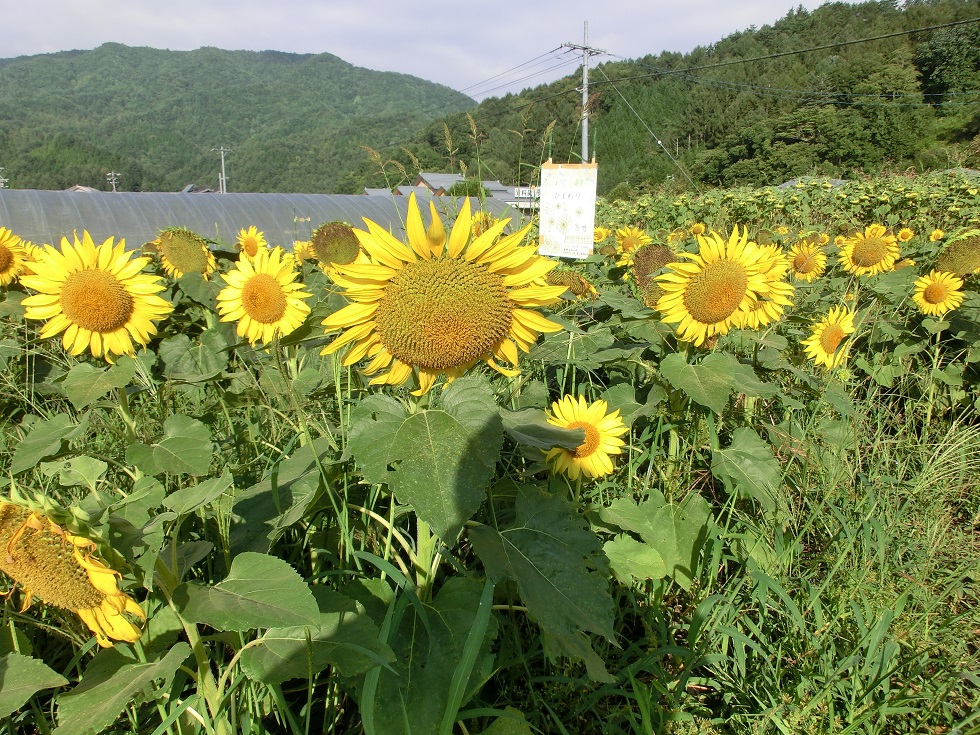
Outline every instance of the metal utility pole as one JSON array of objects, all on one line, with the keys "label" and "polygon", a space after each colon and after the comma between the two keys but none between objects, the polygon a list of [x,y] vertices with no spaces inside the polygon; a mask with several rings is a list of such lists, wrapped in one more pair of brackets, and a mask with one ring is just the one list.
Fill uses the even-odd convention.
[{"label": "metal utility pole", "polygon": [[584,21],[584,41],[582,45],[566,43],[562,46],[581,51],[583,55],[582,112],[582,161],[587,163],[590,159],[588,152],[588,102],[589,98],[588,87],[589,54],[605,54],[604,50],[593,48],[588,45],[588,22]]},{"label": "metal utility pole", "polygon": [[111,185],[111,192],[117,192],[117,186],[118,180],[121,174],[113,171],[109,171],[106,175],[107,182]]},{"label": "metal utility pole", "polygon": [[225,154],[231,152],[231,149],[225,148],[223,145],[216,149],[210,149],[213,151],[217,151],[220,153],[221,163],[221,171],[219,175],[219,189],[220,193],[227,193],[227,178],[225,166]]}]

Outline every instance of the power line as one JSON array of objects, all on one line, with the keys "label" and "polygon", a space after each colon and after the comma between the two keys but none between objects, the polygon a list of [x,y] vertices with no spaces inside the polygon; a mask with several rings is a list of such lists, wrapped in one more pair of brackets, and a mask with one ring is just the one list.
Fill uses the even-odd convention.
[{"label": "power line", "polygon": [[549,56],[563,47],[560,46],[511,68],[481,81],[456,91],[464,93],[471,89],[478,87],[504,76]]},{"label": "power line", "polygon": [[485,90],[481,90],[471,94],[471,96],[480,95],[488,95],[493,92],[511,87],[519,83],[552,71],[578,63],[577,59],[571,59],[561,62],[555,65],[507,82],[503,84]]},{"label": "power line", "polygon": [[[978,22],[980,17],[970,19],[941,24],[848,41],[840,41],[802,49],[746,58],[688,67],[676,70],[658,69],[635,61],[631,62],[644,68],[655,69],[657,73],[646,75],[619,78],[617,81],[627,81],[696,71],[778,58],[816,51],[824,50],[891,38]],[[627,61],[631,61],[627,58],[613,54],[608,55]]]}]

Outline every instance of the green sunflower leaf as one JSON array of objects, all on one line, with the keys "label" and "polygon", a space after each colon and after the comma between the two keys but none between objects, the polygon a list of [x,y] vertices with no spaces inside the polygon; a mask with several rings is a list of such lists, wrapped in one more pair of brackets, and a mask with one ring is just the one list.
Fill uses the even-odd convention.
[{"label": "green sunflower leaf", "polygon": [[739,427],[733,434],[733,439],[730,448],[715,450],[712,454],[711,470],[713,475],[724,483],[728,492],[757,501],[765,509],[770,512],[775,512],[787,503],[781,492],[782,470],[769,445],[749,427]]},{"label": "green sunflower leaf", "polygon": [[210,470],[213,448],[209,429],[201,421],[182,414],[175,414],[168,417],[164,423],[164,436],[157,442],[151,445],[141,444],[131,444],[126,451],[126,460],[140,468],[146,474],[155,475],[163,473],[175,474],[206,475]]},{"label": "green sunflower leaf", "polygon": [[50,668],[40,660],[16,653],[10,653],[0,657],[0,718],[5,718],[23,706],[35,693],[44,689],[64,686],[68,684],[68,680]]},{"label": "green sunflower leaf", "polygon": [[731,371],[730,355],[722,353],[713,353],[704,358],[699,365],[688,364],[682,354],[672,353],[664,358],[660,364],[660,371],[663,376],[673,387],[687,395],[691,400],[720,414],[724,411],[728,404],[729,396],[734,385],[734,378]]},{"label": "green sunflower leaf", "polygon": [[67,414],[58,414],[49,419],[36,423],[22,440],[18,443],[10,465],[10,473],[15,475],[25,470],[35,467],[39,461],[58,454],[62,451],[64,444],[78,427]]},{"label": "green sunflower leaf", "polygon": [[136,360],[126,356],[120,356],[114,365],[103,368],[97,368],[87,363],[79,363],[72,367],[63,380],[63,387],[66,395],[75,409],[85,408],[112,390],[122,388],[129,385],[136,373]]},{"label": "green sunflower leaf", "polygon": [[107,649],[98,653],[86,669],[82,682],[69,692],[58,699],[58,716],[59,726],[53,731],[55,735],[88,735],[101,732],[112,724],[119,715],[134,698],[150,689],[156,681],[163,681],[159,688],[164,691],[180,664],[192,653],[188,643],[179,642],[162,658],[153,662],[142,663],[128,657],[118,648]]},{"label": "green sunflower leaf", "polygon": [[386,644],[379,642],[379,630],[362,605],[327,587],[317,585],[312,591],[319,607],[318,625],[271,628],[242,653],[241,662],[244,671],[249,678],[268,684],[277,684],[292,678],[310,678],[330,665],[336,668],[339,674],[346,677],[362,674],[374,666],[391,662],[395,656]]},{"label": "green sunflower leaf", "polygon": [[517,492],[516,517],[512,525],[502,528],[479,525],[470,529],[469,536],[489,575],[496,580],[514,579],[529,614],[545,630],[560,635],[575,635],[582,631],[597,633],[610,640],[614,639],[613,623],[615,606],[609,590],[608,563],[599,540],[570,502],[534,487],[522,487]]},{"label": "green sunflower leaf", "polygon": [[274,626],[316,626],[320,621],[320,611],[309,587],[292,566],[277,557],[251,552],[243,552],[234,558],[228,576],[217,585],[185,584],[175,589],[174,598],[185,618],[193,622],[207,624],[219,630],[241,631]]}]

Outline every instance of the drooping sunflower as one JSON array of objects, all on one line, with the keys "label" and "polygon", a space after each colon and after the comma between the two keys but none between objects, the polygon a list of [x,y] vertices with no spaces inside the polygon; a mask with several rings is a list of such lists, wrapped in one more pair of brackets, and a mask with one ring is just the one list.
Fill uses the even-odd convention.
[{"label": "drooping sunflower", "polygon": [[118,588],[117,579],[120,575],[93,555],[97,545],[87,538],[69,533],[41,513],[11,502],[0,501],[0,570],[24,590],[23,611],[28,609],[35,596],[44,603],[76,613],[95,635],[100,646],[109,647],[113,640],[133,642],[141,636],[141,630],[128,620],[124,613],[145,621],[145,613],[134,600]]},{"label": "drooping sunflower", "polygon": [[552,286],[564,286],[578,299],[594,299],[598,296],[598,292],[592,283],[585,276],[574,270],[569,268],[555,268],[546,275],[546,282]]},{"label": "drooping sunflower", "polygon": [[973,231],[974,233],[949,242],[937,258],[936,270],[955,274],[962,277],[966,277],[980,273],[980,233]]},{"label": "drooping sunflower", "polygon": [[896,238],[898,242],[908,242],[914,238],[915,234],[912,229],[906,227],[900,229],[897,234]]},{"label": "drooping sunflower", "polygon": [[360,253],[360,245],[352,227],[345,222],[335,221],[322,223],[312,234],[310,244],[317,259],[324,268],[353,263],[357,260]]},{"label": "drooping sunflower", "polygon": [[633,227],[625,227],[616,230],[616,236],[619,253],[629,253],[652,241],[652,238],[639,228]]},{"label": "drooping sunflower", "polygon": [[7,286],[12,282],[23,272],[27,254],[21,238],[4,227],[0,227],[0,286]]},{"label": "drooping sunflower", "polygon": [[621,418],[619,409],[609,413],[607,401],[599,400],[589,404],[583,396],[567,395],[552,403],[550,414],[546,411],[547,422],[555,426],[570,429],[582,429],[585,433],[585,441],[574,450],[556,447],[548,451],[545,460],[552,465],[555,472],[564,474],[571,480],[578,480],[581,475],[593,479],[611,474],[614,469],[611,456],[621,454],[624,442],[620,437],[629,430]]},{"label": "drooping sunflower", "polygon": [[114,356],[135,354],[134,342],[145,346],[157,330],[156,323],[173,311],[173,305],[157,294],[166,287],[158,276],[140,273],[149,261],[148,257],[134,257],[126,250],[123,238],[114,245],[112,236],[97,247],[88,232],[83,230],[82,240],[75,234],[73,243],[62,237],[60,250],[46,244],[33,265],[34,275],[21,275],[21,283],[36,293],[22,300],[26,318],[46,320],[39,337],[47,339],[63,332],[63,346],[71,355],[78,355],[87,350],[95,357],[103,356],[111,363]]},{"label": "drooping sunflower", "polygon": [[788,256],[790,260],[790,271],[795,279],[799,281],[812,282],[821,276],[825,271],[828,258],[821,247],[808,241],[801,241],[791,247]]},{"label": "drooping sunflower", "polygon": [[[400,241],[375,222],[365,219],[367,231],[354,230],[371,262],[337,267],[330,275],[352,303],[327,317],[322,323],[326,331],[345,330],[321,351],[327,355],[351,344],[342,362],[349,366],[368,356],[372,359],[363,372],[373,376],[371,384],[403,385],[417,370],[420,395],[429,391],[442,373],[451,382],[480,360],[505,375],[516,375],[519,351],[528,352],[540,333],[560,331],[561,327],[535,310],[558,302],[566,287],[542,285],[544,276],[558,263],[538,255],[536,245],[520,246],[530,227],[499,238],[510,219],[500,220],[479,237],[470,239],[471,218],[469,201],[465,201],[448,238],[439,246],[429,238],[413,194],[409,201],[407,216],[407,244]],[[497,361],[509,362],[515,369],[503,367]]]},{"label": "drooping sunflower", "polygon": [[237,239],[237,246],[239,251],[245,254],[249,257],[254,257],[259,251],[268,249],[268,243],[263,232],[257,230],[256,226],[250,226],[246,229],[244,228],[239,231]]},{"label": "drooping sunflower", "polygon": [[217,268],[216,260],[205,239],[188,229],[180,227],[174,227],[163,230],[155,241],[151,242],[160,258],[161,264],[165,272],[174,278],[179,278],[188,273],[199,272],[206,281]]},{"label": "drooping sunflower", "polygon": [[769,295],[771,290],[769,278],[770,264],[765,258],[762,249],[748,239],[747,231],[736,225],[727,241],[715,231],[697,237],[700,247],[698,254],[684,253],[677,254],[689,261],[669,263],[667,272],[657,277],[656,281],[666,292],[655,305],[666,323],[677,324],[678,338],[700,346],[709,336],[726,334],[733,328],[741,327],[747,314],[761,298]]},{"label": "drooping sunflower", "polygon": [[288,335],[301,325],[311,309],[304,301],[312,295],[303,290],[303,285],[296,282],[298,274],[293,259],[286,256],[281,247],[270,250],[262,249],[252,258],[242,255],[230,272],[221,276],[227,284],[217,295],[217,309],[223,321],[238,321],[237,334],[248,340],[251,345],[271,343],[274,338]]},{"label": "drooping sunflower", "polygon": [[811,336],[802,343],[809,358],[813,359],[817,365],[823,365],[828,370],[841,365],[846,361],[849,350],[849,343],[844,343],[845,338],[855,331],[854,322],[854,313],[845,307],[835,307],[831,308],[827,316],[813,326]]},{"label": "drooping sunflower", "polygon": [[921,277],[914,282],[914,289],[913,299],[922,313],[940,317],[961,305],[964,299],[962,289],[964,281],[952,273],[933,270],[928,275]]},{"label": "drooping sunflower", "polygon": [[644,290],[651,281],[654,275],[668,264],[677,261],[677,256],[671,248],[661,245],[656,245],[651,242],[630,253],[625,253],[617,260],[617,265],[628,267],[628,276],[632,278],[640,290]]},{"label": "drooping sunflower", "polygon": [[863,233],[859,231],[851,236],[845,237],[841,249],[839,261],[847,271],[857,276],[872,275],[891,270],[899,256],[899,250],[895,235],[889,234],[883,225],[873,224],[867,226]]}]

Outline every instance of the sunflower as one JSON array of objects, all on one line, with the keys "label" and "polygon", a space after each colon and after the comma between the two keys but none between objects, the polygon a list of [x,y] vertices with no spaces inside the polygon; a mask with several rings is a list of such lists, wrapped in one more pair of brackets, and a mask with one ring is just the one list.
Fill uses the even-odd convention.
[{"label": "sunflower", "polygon": [[23,272],[27,254],[22,239],[5,228],[0,227],[0,286],[7,286]]},{"label": "sunflower", "polygon": [[552,403],[552,411],[546,414],[548,424],[567,429],[583,429],[586,440],[574,450],[556,447],[547,452],[545,460],[553,465],[554,472],[565,474],[570,480],[578,480],[582,474],[591,479],[611,474],[614,470],[611,455],[621,454],[624,442],[620,437],[629,431],[621,418],[619,409],[609,414],[607,402],[601,399],[589,405],[583,396],[575,397],[568,395]]},{"label": "sunflower", "polygon": [[629,253],[652,241],[652,238],[643,231],[638,228],[632,227],[627,227],[616,230],[616,236],[619,253]]},{"label": "sunflower", "polygon": [[600,226],[594,227],[594,244],[598,244],[602,242],[608,238],[612,234],[612,230]]},{"label": "sunflower", "polygon": [[142,631],[124,617],[124,612],[145,621],[145,614],[137,603],[117,587],[118,573],[93,556],[96,546],[91,540],[68,532],[39,512],[11,502],[0,501],[0,570],[24,590],[23,611],[27,609],[35,596],[44,603],[76,613],[95,635],[100,646],[112,646],[111,640],[134,641],[140,637]]},{"label": "sunflower", "polygon": [[790,271],[795,279],[799,281],[812,282],[821,276],[826,269],[827,257],[820,246],[806,241],[801,241],[791,247],[788,255],[790,262]]},{"label": "sunflower", "polygon": [[907,242],[913,239],[915,234],[913,230],[906,227],[899,230],[896,236],[897,242]]},{"label": "sunflower", "polygon": [[256,226],[251,226],[246,229],[244,228],[239,231],[237,239],[237,246],[239,251],[246,254],[249,257],[254,257],[261,250],[268,249],[268,243],[263,232],[257,230]]},{"label": "sunflower", "polygon": [[945,237],[945,233],[942,229],[936,228],[930,233],[929,240],[932,242],[936,242],[943,239]]},{"label": "sunflower", "polygon": [[153,243],[165,272],[174,278],[180,278],[185,274],[195,272],[201,274],[206,281],[217,268],[216,260],[207,243],[203,238],[186,228],[176,227],[163,230]]},{"label": "sunflower", "polygon": [[63,346],[73,356],[89,350],[94,357],[104,356],[111,363],[114,355],[132,355],[135,351],[134,342],[145,346],[157,330],[154,322],[162,320],[173,310],[173,305],[158,295],[165,287],[159,277],[140,273],[149,261],[148,257],[134,257],[126,250],[123,238],[114,246],[112,236],[97,247],[88,232],[83,230],[82,240],[75,234],[73,244],[63,237],[59,249],[46,245],[33,266],[34,275],[21,275],[21,284],[38,293],[23,299],[25,318],[47,320],[40,332],[40,338],[49,338],[63,332]]},{"label": "sunflower", "polygon": [[784,281],[791,267],[790,260],[779,245],[773,244],[759,248],[761,273],[767,284],[767,290],[754,296],[752,306],[745,314],[742,325],[744,328],[758,329],[779,320],[783,314],[785,306],[791,306],[795,288],[792,284]]},{"label": "sunflower", "polygon": [[557,268],[547,273],[545,281],[552,286],[565,286],[577,299],[595,299],[599,294],[593,285],[586,277],[574,270],[569,268]]},{"label": "sunflower", "polygon": [[894,235],[888,234],[884,226],[876,224],[866,226],[864,233],[858,231],[853,235],[844,238],[839,259],[845,270],[857,276],[872,275],[891,270],[899,256],[899,249]]},{"label": "sunflower", "polygon": [[854,313],[844,307],[832,307],[827,316],[813,327],[811,336],[802,343],[809,358],[813,359],[817,365],[822,365],[828,369],[841,366],[846,360],[849,349],[849,344],[841,345],[847,335],[851,334],[855,331],[854,322]]},{"label": "sunflower", "polygon": [[316,256],[310,241],[294,240],[293,256],[297,266],[301,266],[305,262],[315,260]]},{"label": "sunflower", "polygon": [[694,236],[703,235],[706,231],[706,227],[703,223],[699,222],[695,222],[687,229],[693,237]]},{"label": "sunflower", "polygon": [[537,254],[535,245],[521,246],[530,226],[498,239],[509,219],[498,221],[482,235],[470,240],[471,217],[469,201],[465,201],[447,240],[437,247],[429,237],[413,194],[408,203],[406,244],[375,223],[365,218],[367,231],[354,230],[371,262],[338,267],[329,275],[352,303],[327,317],[322,323],[327,332],[346,329],[321,351],[330,354],[349,344],[353,345],[342,361],[349,366],[368,356],[372,359],[365,369],[373,384],[403,385],[417,369],[420,396],[430,390],[441,373],[451,382],[481,359],[498,372],[515,376],[519,371],[499,366],[497,359],[517,366],[519,349],[528,352],[540,333],[560,331],[561,326],[544,318],[535,308],[555,304],[567,287],[542,285],[542,279],[558,263]]},{"label": "sunflower", "polygon": [[347,265],[356,261],[360,253],[360,248],[357,237],[352,227],[345,222],[333,221],[321,224],[313,233],[310,242],[313,251],[317,259],[326,269],[336,265]]},{"label": "sunflower", "polygon": [[913,299],[922,313],[940,317],[961,305],[965,296],[961,290],[964,284],[963,280],[952,273],[933,270],[927,275],[916,280],[914,284],[915,289]]},{"label": "sunflower", "polygon": [[656,282],[666,291],[655,307],[663,316],[665,322],[678,324],[678,338],[684,341],[691,341],[700,346],[709,336],[726,334],[733,328],[741,327],[747,314],[762,297],[768,296],[771,290],[769,278],[772,264],[766,259],[763,250],[748,240],[747,232],[735,226],[727,242],[715,231],[697,237],[700,249],[698,254],[678,253],[692,262],[670,262],[667,272],[657,277]]},{"label": "sunflower", "polygon": [[949,243],[940,254],[936,264],[937,271],[953,273],[961,277],[965,277],[976,274],[980,274],[980,234],[970,234],[970,235]]},{"label": "sunflower", "polygon": [[303,323],[311,308],[303,301],[312,295],[302,290],[302,284],[295,282],[298,275],[292,259],[286,257],[283,248],[261,249],[253,259],[243,254],[232,271],[221,276],[227,284],[217,296],[217,309],[223,321],[238,321],[237,334],[247,339],[252,346],[260,342],[266,345],[277,337],[288,335]]},{"label": "sunflower", "polygon": [[644,290],[651,281],[654,275],[668,264],[677,261],[677,255],[668,247],[651,243],[641,247],[630,253],[625,253],[617,260],[617,265],[629,268],[628,275],[634,279],[638,288]]}]

